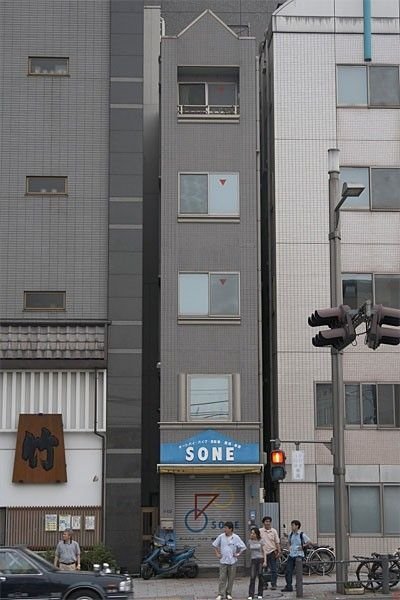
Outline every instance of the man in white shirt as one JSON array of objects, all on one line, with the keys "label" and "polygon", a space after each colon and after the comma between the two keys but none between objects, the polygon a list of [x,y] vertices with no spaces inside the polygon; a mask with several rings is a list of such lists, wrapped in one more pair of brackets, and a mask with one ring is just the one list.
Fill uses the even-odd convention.
[{"label": "man in white shirt", "polygon": [[233,524],[230,520],[224,523],[224,532],[217,537],[212,544],[216,555],[220,561],[218,594],[215,600],[221,600],[226,597],[227,600],[232,600],[232,589],[236,571],[236,564],[239,556],[246,550],[246,546],[239,536],[233,533]]},{"label": "man in white shirt", "polygon": [[262,520],[263,526],[260,530],[261,538],[264,540],[267,557],[267,568],[269,568],[271,572],[271,590],[277,590],[277,559],[281,553],[280,540],[276,529],[272,527],[272,518],[269,516],[265,516]]}]

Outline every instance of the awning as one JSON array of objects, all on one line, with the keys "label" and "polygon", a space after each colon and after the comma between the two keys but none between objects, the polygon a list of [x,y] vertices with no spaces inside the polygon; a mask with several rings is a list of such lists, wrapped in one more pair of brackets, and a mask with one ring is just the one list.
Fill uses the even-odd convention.
[{"label": "awning", "polygon": [[207,475],[220,474],[231,474],[235,473],[239,474],[254,473],[261,473],[264,466],[263,464],[234,464],[236,465],[218,464],[214,465],[208,464],[204,465],[196,464],[157,464],[157,470],[159,473],[172,474],[203,474]]}]

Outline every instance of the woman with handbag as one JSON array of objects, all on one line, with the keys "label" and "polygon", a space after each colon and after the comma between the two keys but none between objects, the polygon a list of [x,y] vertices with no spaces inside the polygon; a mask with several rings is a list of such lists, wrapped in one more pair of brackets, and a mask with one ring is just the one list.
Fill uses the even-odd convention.
[{"label": "woman with handbag", "polygon": [[[249,585],[248,600],[253,600],[253,598],[263,599],[263,567],[267,565],[267,561],[265,543],[261,536],[260,531],[257,527],[253,527],[251,530],[247,546],[250,551],[251,562],[250,573],[250,580]],[[255,594],[255,583],[258,576],[258,594],[256,598]]]}]

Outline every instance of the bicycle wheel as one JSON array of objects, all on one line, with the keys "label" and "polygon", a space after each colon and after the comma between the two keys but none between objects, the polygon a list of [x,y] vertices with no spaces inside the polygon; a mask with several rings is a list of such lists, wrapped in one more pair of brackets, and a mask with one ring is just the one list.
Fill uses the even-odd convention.
[{"label": "bicycle wheel", "polygon": [[382,570],[379,564],[373,561],[364,561],[359,564],[356,571],[356,576],[358,580],[365,589],[376,591],[382,587]]},{"label": "bicycle wheel", "polygon": [[277,559],[277,571],[279,576],[284,576],[286,571],[286,567],[289,553],[285,550],[282,550],[281,556]]},{"label": "bicycle wheel", "polygon": [[319,575],[327,575],[331,573],[334,569],[335,565],[335,556],[333,552],[327,548],[317,548],[311,552],[311,553],[307,558],[307,562],[309,562],[311,570],[315,573]]}]

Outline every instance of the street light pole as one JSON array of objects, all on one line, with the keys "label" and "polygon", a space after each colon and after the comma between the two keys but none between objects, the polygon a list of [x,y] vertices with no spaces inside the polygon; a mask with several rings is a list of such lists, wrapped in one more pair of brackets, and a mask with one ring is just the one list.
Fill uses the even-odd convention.
[{"label": "street light pole", "polygon": [[[344,584],[347,580],[348,567],[349,553],[349,548],[347,530],[347,503],[345,481],[344,419],[344,413],[343,356],[342,352],[332,347],[331,352],[332,379],[333,425],[333,460],[334,490],[335,540],[337,563],[336,573],[337,577],[337,593],[344,594]],[[340,172],[339,165],[339,149],[328,149],[329,175],[329,233],[331,306],[336,307],[342,304],[341,254],[340,212],[341,198],[339,176]]]}]

